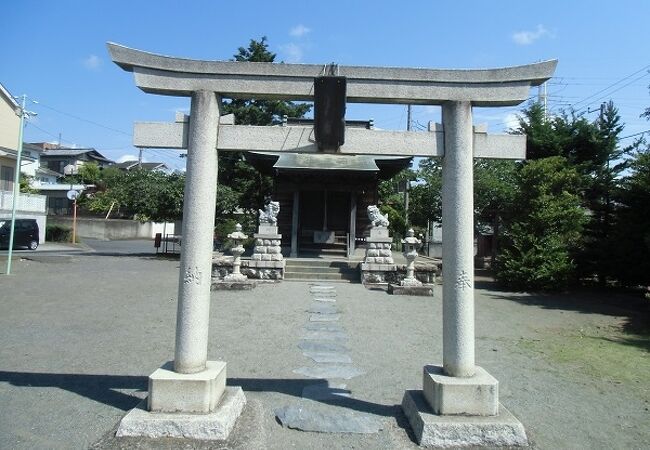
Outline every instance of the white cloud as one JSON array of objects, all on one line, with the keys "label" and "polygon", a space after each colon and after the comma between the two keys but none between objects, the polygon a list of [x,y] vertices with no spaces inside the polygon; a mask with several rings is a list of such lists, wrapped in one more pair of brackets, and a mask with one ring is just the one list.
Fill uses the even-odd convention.
[{"label": "white cloud", "polygon": [[294,43],[290,43],[280,46],[280,50],[286,55],[286,63],[298,63],[302,61],[303,55],[303,48],[301,45]]},{"label": "white cloud", "polygon": [[92,54],[83,60],[83,64],[86,69],[91,70],[97,70],[102,64],[102,60],[96,55]]},{"label": "white cloud", "polygon": [[[128,161],[137,161],[139,156],[127,154],[119,157],[116,161],[118,163],[120,163]],[[143,155],[143,162],[146,162],[146,159]]]},{"label": "white cloud", "polygon": [[549,35],[549,31],[542,25],[538,24],[535,30],[529,31],[519,31],[512,34],[512,38],[515,43],[519,45],[529,45],[544,36]]},{"label": "white cloud", "polygon": [[298,25],[290,29],[289,34],[294,37],[298,37],[298,38],[302,37],[312,31],[311,30],[311,29],[301,24]]}]

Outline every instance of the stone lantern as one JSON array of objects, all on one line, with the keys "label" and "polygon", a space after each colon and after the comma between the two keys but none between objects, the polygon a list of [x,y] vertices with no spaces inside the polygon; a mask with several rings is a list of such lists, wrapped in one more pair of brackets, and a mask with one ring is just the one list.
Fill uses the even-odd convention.
[{"label": "stone lantern", "polygon": [[406,270],[406,278],[400,282],[401,286],[420,286],[423,284],[415,278],[415,259],[418,255],[418,250],[421,245],[421,241],[414,236],[414,231],[411,227],[407,232],[406,238],[402,240],[404,255],[407,261]]},{"label": "stone lantern", "polygon": [[433,296],[433,284],[424,284],[415,278],[415,259],[418,255],[418,251],[422,241],[414,236],[414,229],[408,229],[406,238],[401,241],[403,245],[403,253],[406,259],[406,277],[398,284],[388,283],[388,294],[400,295]]},{"label": "stone lantern", "polygon": [[225,282],[245,282],[249,279],[240,272],[241,260],[241,256],[245,250],[242,244],[243,242],[248,236],[242,232],[242,226],[237,222],[234,232],[227,235],[227,237],[233,241],[234,246],[231,250],[234,258],[233,263],[233,272],[223,278]]}]

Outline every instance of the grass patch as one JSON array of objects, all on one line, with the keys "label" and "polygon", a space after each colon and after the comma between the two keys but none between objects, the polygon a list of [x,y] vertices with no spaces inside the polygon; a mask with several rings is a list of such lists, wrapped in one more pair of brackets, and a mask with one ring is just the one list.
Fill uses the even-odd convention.
[{"label": "grass patch", "polygon": [[551,363],[568,367],[580,373],[597,379],[639,387],[647,391],[647,376],[650,371],[650,335],[625,333],[621,328],[611,326],[582,328],[570,334],[563,330],[538,340],[522,339],[516,344],[519,348],[526,351],[540,354]]}]

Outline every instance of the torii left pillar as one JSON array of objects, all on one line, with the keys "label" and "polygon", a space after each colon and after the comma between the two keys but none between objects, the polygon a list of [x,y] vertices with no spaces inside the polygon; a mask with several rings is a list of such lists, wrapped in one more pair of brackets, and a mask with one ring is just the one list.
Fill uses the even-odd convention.
[{"label": "torii left pillar", "polygon": [[241,388],[226,388],[226,362],[207,360],[209,326],[213,230],[215,214],[218,160],[216,148],[220,107],[220,99],[213,91],[194,91],[192,95],[183,212],[183,233],[178,294],[175,351],[175,359],[157,370],[150,377],[146,411],[137,407],[122,419],[116,436],[183,437],[217,440],[226,439],[245,403],[245,397]]}]

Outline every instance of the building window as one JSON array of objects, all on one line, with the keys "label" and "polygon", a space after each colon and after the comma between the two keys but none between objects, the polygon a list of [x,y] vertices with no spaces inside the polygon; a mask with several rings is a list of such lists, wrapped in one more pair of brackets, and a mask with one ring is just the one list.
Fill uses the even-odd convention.
[{"label": "building window", "polygon": [[9,166],[1,166],[0,171],[0,190],[11,191],[13,190],[14,178],[14,168]]}]

